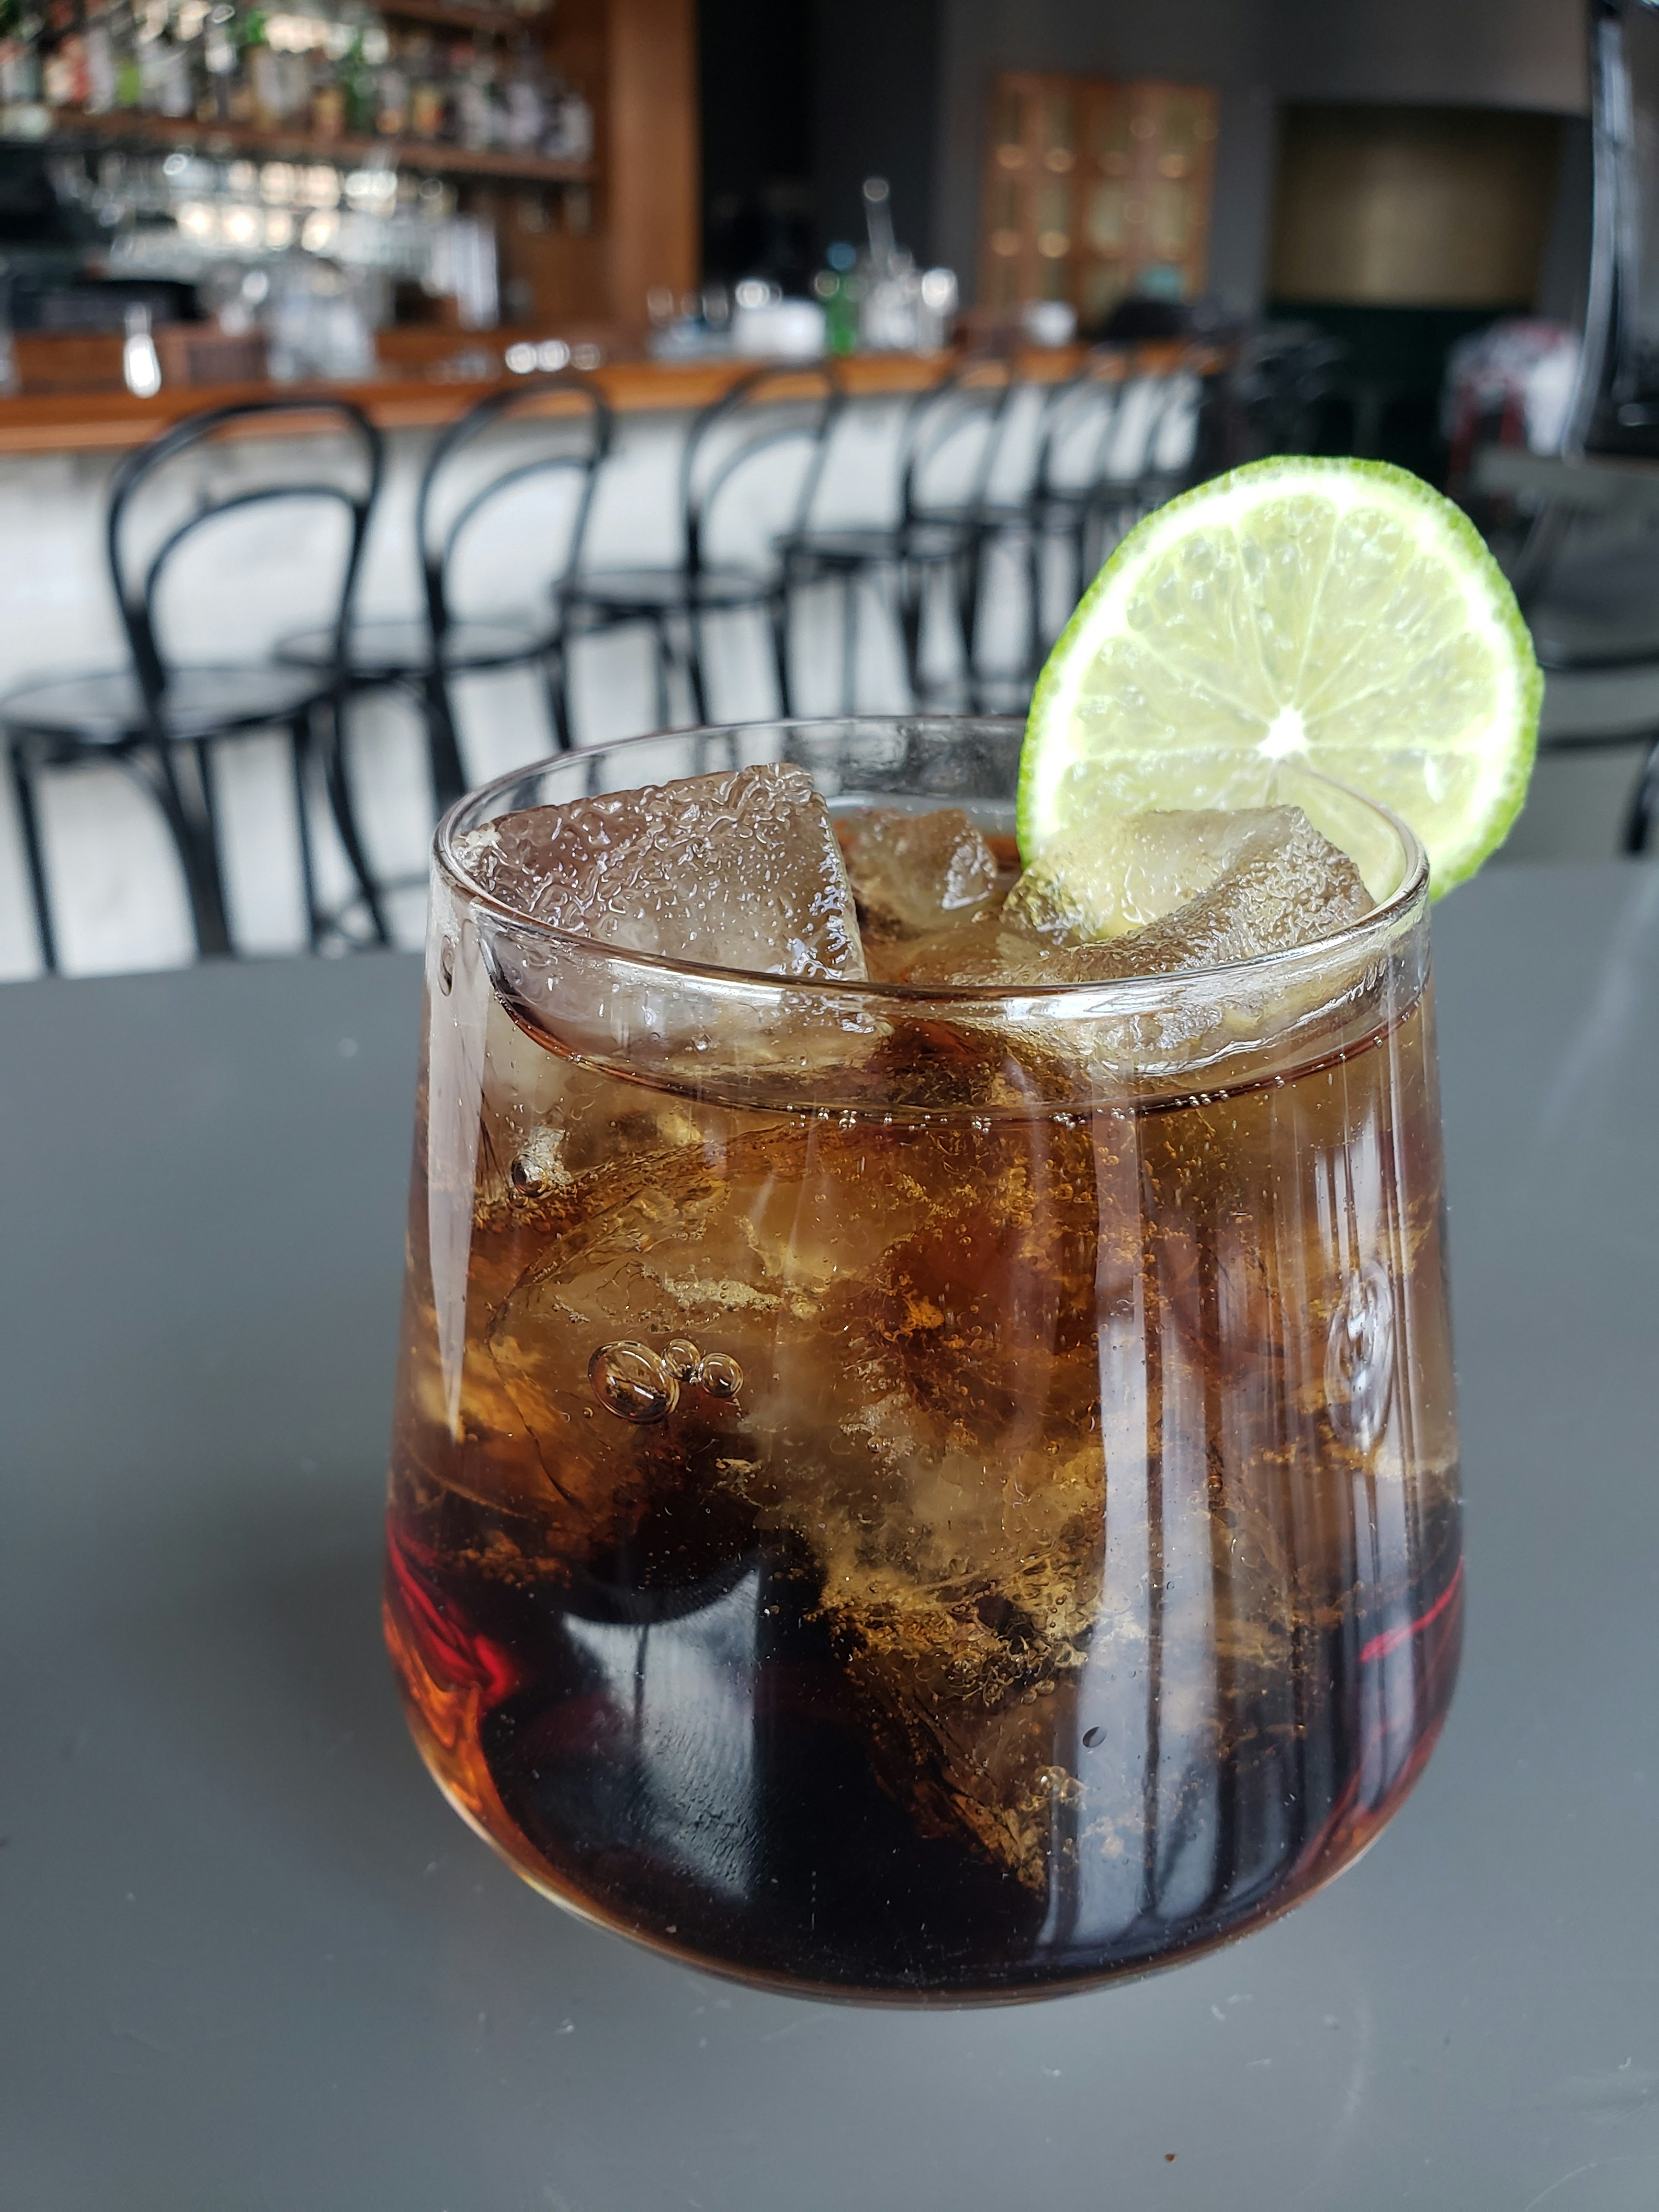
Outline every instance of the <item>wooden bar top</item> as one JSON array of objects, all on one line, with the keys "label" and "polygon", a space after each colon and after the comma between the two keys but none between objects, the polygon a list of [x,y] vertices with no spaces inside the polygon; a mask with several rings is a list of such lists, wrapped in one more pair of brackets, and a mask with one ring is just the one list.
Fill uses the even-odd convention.
[{"label": "wooden bar top", "polygon": [[[124,392],[43,392],[0,399],[0,455],[125,450],[141,443],[174,421],[210,408],[260,399],[306,398],[325,393],[360,404],[381,430],[428,428],[451,421],[486,392],[519,380],[500,375],[441,380],[427,374],[388,373],[372,381],[326,385],[268,382],[167,387],[152,398],[137,398]],[[766,364],[745,358],[725,357],[680,362],[620,358],[590,373],[618,414],[702,408],[721,396],[739,379]],[[909,393],[924,389],[962,356],[951,355],[873,354],[843,357],[835,364],[843,387],[853,397]],[[1049,384],[1073,374],[1087,356],[1085,347],[1023,350],[1013,358],[1016,373],[1024,380]],[[1194,358],[1176,344],[1130,349],[1121,356],[1123,373],[1153,373]],[[278,415],[265,426],[267,434],[314,433],[314,424],[298,416],[288,426]],[[499,332],[477,341],[493,353],[500,348]],[[775,363],[780,378],[806,364]]]}]

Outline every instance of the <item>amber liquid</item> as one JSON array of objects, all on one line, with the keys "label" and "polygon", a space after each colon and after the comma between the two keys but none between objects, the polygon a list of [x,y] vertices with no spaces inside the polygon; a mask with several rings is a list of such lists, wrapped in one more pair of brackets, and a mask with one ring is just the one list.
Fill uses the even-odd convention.
[{"label": "amber liquid", "polygon": [[[387,1631],[418,1742],[450,1796],[534,1883],[601,1922],[714,1969],[811,1993],[945,2002],[1036,1995],[1183,1957],[1283,1911],[1354,1858],[1407,1792],[1443,1723],[1458,1661],[1462,1574],[1431,1043],[1423,1002],[1379,1033],[1236,1091],[1119,1113],[1018,1113],[995,1085],[970,1110],[915,1120],[720,1105],[602,1075],[489,1012],[459,1376],[441,1360],[418,1166],[391,1510]],[[687,1383],[661,1419],[625,1420],[596,1391],[589,1364],[602,1346],[676,1342],[734,1360],[744,1381],[727,1400]]]}]

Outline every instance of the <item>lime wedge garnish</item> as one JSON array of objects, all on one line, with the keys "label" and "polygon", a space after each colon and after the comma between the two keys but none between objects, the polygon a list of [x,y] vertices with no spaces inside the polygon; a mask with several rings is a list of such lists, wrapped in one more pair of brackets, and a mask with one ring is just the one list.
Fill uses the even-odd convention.
[{"label": "lime wedge garnish", "polygon": [[1054,647],[1035,690],[1022,754],[1018,830],[1028,864],[1057,839],[1074,840],[1095,821],[1146,811],[1272,804],[1276,769],[1305,766],[1389,806],[1413,827],[1428,851],[1436,894],[1468,878],[1502,840],[1522,803],[1534,757],[1543,681],[1511,588],[1466,516],[1419,479],[1389,464],[1332,459],[1277,458],[1249,465],[1178,497],[1140,522],[1113,552]]}]

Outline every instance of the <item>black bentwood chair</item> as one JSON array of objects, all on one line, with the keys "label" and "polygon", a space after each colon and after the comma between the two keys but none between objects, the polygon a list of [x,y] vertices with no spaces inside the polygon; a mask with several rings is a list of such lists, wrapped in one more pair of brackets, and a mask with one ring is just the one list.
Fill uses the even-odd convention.
[{"label": "black bentwood chair", "polygon": [[977,605],[989,563],[998,555],[1023,561],[1026,634],[1021,665],[996,673],[974,667],[975,704],[1022,710],[1055,638],[1113,546],[1145,515],[1218,466],[1214,427],[1221,379],[1200,355],[1148,359],[1124,347],[1093,349],[1075,376],[1050,387],[1031,432],[1030,457],[1021,463],[1012,498],[999,481],[975,518],[973,583]]},{"label": "black bentwood chair", "polygon": [[[58,675],[27,684],[0,699],[0,717],[28,867],[43,963],[54,970],[58,955],[35,792],[42,774],[100,763],[120,766],[156,802],[172,836],[183,872],[198,953],[206,957],[234,955],[227,915],[214,757],[219,744],[275,731],[286,733],[291,761],[308,941],[314,951],[339,931],[318,902],[309,815],[312,781],[320,769],[333,817],[378,942],[387,938],[341,768],[337,720],[343,650],[364,542],[382,471],[380,437],[358,408],[330,398],[258,400],[208,410],[176,423],[123,459],[113,477],[106,518],[108,566],[130,657],[126,667]],[[223,519],[270,504],[307,502],[341,514],[345,525],[331,602],[330,652],[316,667],[286,666],[267,659],[182,661],[167,652],[160,601],[180,552]],[[279,427],[325,438],[325,448],[257,434]],[[344,465],[325,476],[322,453],[343,447]]]},{"label": "black bentwood chair", "polygon": [[814,507],[829,435],[842,401],[838,380],[830,366],[772,364],[747,374],[693,421],[683,450],[679,484],[681,556],[676,564],[607,568],[575,574],[562,593],[571,636],[644,626],[654,640],[659,721],[665,726],[672,720],[668,678],[677,665],[684,675],[695,720],[708,723],[707,626],[712,618],[763,612],[769,624],[781,713],[793,712],[788,636],[789,574],[775,557],[717,558],[716,542],[723,516],[760,503],[781,504],[789,537],[805,529]]},{"label": "black bentwood chair", "polygon": [[[422,569],[424,611],[416,617],[354,621],[346,640],[346,672],[352,690],[399,689],[415,695],[424,710],[435,808],[444,811],[469,786],[456,733],[452,685],[456,677],[532,665],[542,671],[556,744],[561,750],[571,745],[565,665],[565,597],[580,558],[598,472],[611,449],[613,416],[598,387],[572,371],[518,383],[481,398],[435,439],[421,479],[416,507],[416,535]],[[334,644],[330,632],[316,629],[284,639],[278,657],[307,666],[326,666]],[[511,596],[507,613],[465,611],[468,598],[497,594],[504,584]]]},{"label": "black bentwood chair", "polygon": [[897,619],[908,685],[915,704],[942,702],[946,690],[923,670],[923,626],[929,595],[943,598],[953,621],[958,673],[945,682],[963,695],[956,703],[971,700],[978,599],[978,530],[1015,381],[1008,362],[991,356],[949,370],[909,404],[900,439],[892,520],[823,528],[802,526],[779,542],[787,593],[822,583],[838,586],[842,599],[842,711],[855,708],[860,594],[868,594]]}]

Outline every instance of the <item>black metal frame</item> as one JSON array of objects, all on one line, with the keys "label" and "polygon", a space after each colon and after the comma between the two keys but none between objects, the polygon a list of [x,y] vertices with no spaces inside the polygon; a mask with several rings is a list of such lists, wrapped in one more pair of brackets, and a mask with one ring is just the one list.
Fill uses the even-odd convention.
[{"label": "black metal frame", "polygon": [[[787,542],[805,528],[816,500],[832,430],[845,398],[833,364],[772,362],[747,374],[695,418],[687,432],[678,472],[683,557],[672,570],[645,565],[573,578],[563,596],[568,611],[580,619],[572,635],[644,625],[654,640],[659,720],[665,727],[672,719],[668,677],[676,665],[684,672],[696,721],[709,721],[703,622],[711,615],[761,611],[768,620],[782,714],[794,712],[787,625],[791,580],[787,560],[773,574],[708,560],[708,537],[715,507],[735,478],[755,462],[792,444],[811,447]],[[756,428],[712,465],[705,459],[715,433],[752,407],[757,416]],[[788,422],[766,419],[768,407],[796,410]]]},{"label": "black metal frame", "polygon": [[[1213,418],[1225,379],[1185,356],[1154,368],[1115,347],[1103,346],[1091,351],[1076,376],[1056,385],[1045,411],[1032,487],[1021,512],[987,514],[986,536],[1023,538],[1026,553],[1030,625],[1024,682],[1034,683],[1058,633],[1050,633],[1042,623],[1044,551],[1057,540],[1071,550],[1072,607],[1079,601],[1109,550],[1133,525],[1164,501],[1212,471],[1218,457],[1206,449],[1206,426]],[[1163,428],[1190,378],[1200,385],[1193,453],[1181,469],[1159,466],[1155,457]],[[1140,468],[1132,476],[1111,474],[1114,446],[1132,394],[1149,384],[1159,386],[1146,426]],[[1076,431],[1071,417],[1079,407],[1099,412],[1087,468],[1066,482],[1058,474],[1062,449]]]},{"label": "black metal frame", "polygon": [[[321,764],[329,805],[379,942],[389,939],[355,817],[340,750],[341,660],[368,526],[382,477],[380,435],[359,408],[333,398],[295,396],[232,404],[187,416],[125,457],[112,478],[106,518],[106,559],[130,656],[130,672],[90,671],[37,679],[0,701],[0,719],[22,833],[44,965],[55,969],[58,951],[33,781],[40,769],[104,762],[122,767],[155,799],[169,829],[184,872],[198,952],[207,957],[233,955],[226,911],[211,749],[221,741],[282,726],[288,735],[294,779],[309,942],[317,950],[335,925],[319,904],[309,828],[308,789],[314,764]],[[158,640],[155,600],[168,564],[195,532],[225,514],[269,502],[295,499],[337,501],[348,512],[350,532],[331,635],[333,652],[313,684],[277,708],[226,699],[222,710],[183,713],[180,690],[260,675],[276,664],[170,664]],[[136,572],[129,568],[122,543],[135,500],[155,471],[228,430],[295,415],[319,417],[353,440],[364,468],[364,487],[359,493],[327,480],[277,483],[199,504]],[[109,732],[50,713],[46,695],[62,684],[111,684],[113,697],[131,674],[138,710],[129,719],[113,705]]]},{"label": "black metal frame", "polygon": [[[984,355],[947,369],[909,403],[901,438],[896,522],[814,532],[801,527],[778,543],[789,589],[833,580],[842,587],[843,713],[854,709],[859,590],[893,583],[906,672],[913,702],[921,707],[930,696],[921,665],[922,622],[929,581],[945,576],[971,700],[979,580],[978,519],[983,512],[1010,402],[1019,386],[1011,362],[1001,355]],[[954,441],[975,431],[983,435],[967,496],[945,503],[930,503],[924,495],[924,479]]]},{"label": "black metal frame", "polygon": [[[421,565],[424,641],[419,653],[385,644],[374,651],[375,623],[356,624],[343,644],[349,691],[398,689],[414,694],[423,713],[435,809],[441,813],[468,787],[457,735],[451,683],[457,675],[536,665],[543,672],[556,745],[568,750],[572,741],[565,672],[563,597],[580,559],[599,470],[611,449],[615,419],[599,389],[577,372],[566,371],[514,382],[477,400],[436,436],[422,471],[416,502],[415,537]],[[550,604],[544,621],[501,623],[502,636],[491,647],[456,647],[466,624],[450,604],[453,568],[460,539],[495,499],[528,479],[568,471],[580,474],[575,514],[562,563],[547,581]],[[480,485],[447,523],[435,519],[448,470],[477,438],[518,414],[566,428],[583,425],[578,442],[520,462]],[[313,665],[322,642],[314,633],[289,637],[278,648],[279,659]],[[554,415],[543,411],[550,396],[574,402]]]},{"label": "black metal frame", "polygon": [[[430,654],[420,677],[431,722],[435,796],[441,811],[467,787],[456,737],[448,678],[466,670],[539,664],[544,669],[556,746],[568,750],[572,744],[564,657],[564,596],[580,565],[599,470],[611,451],[615,418],[599,389],[575,371],[565,371],[530,380],[483,398],[438,437],[423,471],[416,508],[416,532],[421,559]],[[580,487],[562,567],[551,583],[552,608],[547,630],[522,653],[510,657],[457,658],[445,646],[456,622],[448,595],[452,569],[461,538],[488,506],[510,489],[533,477],[568,472],[580,472]],[[556,394],[577,400],[589,426],[586,451],[546,453],[516,465],[481,486],[435,538],[431,514],[446,470],[478,435]],[[578,410],[550,418],[563,424]]]}]

